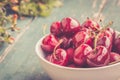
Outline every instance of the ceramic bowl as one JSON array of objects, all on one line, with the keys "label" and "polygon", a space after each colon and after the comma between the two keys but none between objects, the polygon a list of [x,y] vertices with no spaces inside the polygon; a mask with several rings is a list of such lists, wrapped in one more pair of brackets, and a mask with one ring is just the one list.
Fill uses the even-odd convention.
[{"label": "ceramic bowl", "polygon": [[39,58],[40,62],[40,64],[52,80],[120,80],[120,63],[113,64],[108,66],[99,67],[95,68],[73,68],[61,66],[54,64],[50,62],[45,59],[45,55],[43,54],[46,54],[42,51],[41,46],[40,46],[43,39],[42,37],[37,43],[35,49],[36,49],[36,53]]}]

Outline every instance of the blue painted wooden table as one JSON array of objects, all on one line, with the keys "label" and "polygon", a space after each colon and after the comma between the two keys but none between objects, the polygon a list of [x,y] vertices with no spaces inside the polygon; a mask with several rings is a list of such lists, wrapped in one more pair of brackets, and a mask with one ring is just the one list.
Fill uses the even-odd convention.
[{"label": "blue painted wooden table", "polygon": [[0,54],[2,54],[3,51],[4,53],[5,48],[9,46],[8,50],[6,52],[7,54],[5,58],[1,63],[0,61],[0,80],[50,80],[49,76],[47,76],[47,75],[42,68],[38,58],[36,54],[35,53],[35,46],[37,42],[43,35],[43,25],[47,25],[46,33],[49,33],[50,24],[55,21],[60,20],[64,17],[69,17],[67,16],[73,17],[80,21],[81,23],[86,20],[87,17],[95,17],[96,15],[100,17],[103,21],[105,24],[112,20],[114,23],[112,27],[117,30],[120,31],[120,0],[64,0],[63,3],[64,4],[61,8],[57,8],[53,10],[52,14],[48,17],[47,18],[37,17],[31,22],[31,18],[27,18],[23,20],[18,20],[18,26],[21,27],[21,32],[16,35],[16,42],[11,45],[8,45],[4,44]]}]

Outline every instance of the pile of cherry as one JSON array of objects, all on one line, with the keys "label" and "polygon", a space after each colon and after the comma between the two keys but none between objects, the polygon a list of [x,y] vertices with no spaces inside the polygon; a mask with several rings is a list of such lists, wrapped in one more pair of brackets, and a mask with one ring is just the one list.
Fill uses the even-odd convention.
[{"label": "pile of cherry", "polygon": [[49,61],[55,64],[57,64],[63,66],[78,68],[80,68],[99,67],[108,65],[113,64],[120,61],[120,37],[119,32],[116,31],[111,28],[110,27],[112,23],[112,22],[107,25],[103,27],[102,27],[95,21],[91,19],[88,19],[80,25],[80,23],[75,19],[70,17],[66,17],[59,21],[53,22],[50,27],[50,34],[47,35],[43,38],[41,46],[43,51],[45,52],[46,58]]}]

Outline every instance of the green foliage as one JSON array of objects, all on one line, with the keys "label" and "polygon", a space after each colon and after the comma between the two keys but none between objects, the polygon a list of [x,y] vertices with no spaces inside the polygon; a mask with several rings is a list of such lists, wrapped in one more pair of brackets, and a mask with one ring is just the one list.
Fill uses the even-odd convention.
[{"label": "green foliage", "polygon": [[[14,39],[10,34],[8,30],[14,31],[12,30],[16,31],[14,30],[18,29],[16,26],[16,21],[15,20],[17,19],[14,19],[18,17],[13,18],[13,16],[9,15],[10,16],[6,16],[6,11],[1,8],[0,9],[0,42],[4,42],[11,43],[15,40]],[[9,22],[10,24],[11,22],[11,26],[10,27],[6,27],[5,24]]]},{"label": "green foliage", "polygon": [[51,12],[54,7],[54,3],[59,0],[31,0],[27,2],[23,1],[20,2],[19,10],[20,8],[19,13],[23,15],[37,16],[41,16],[45,17],[50,15]]},{"label": "green foliage", "polygon": [[[17,15],[13,15],[15,14],[7,16],[6,17],[7,12],[6,14],[7,8],[11,9],[11,11],[15,12],[20,15],[25,16],[39,16],[46,17],[50,15],[53,8],[56,7],[60,7],[62,4],[60,0],[0,0],[0,43],[1,41],[11,43],[15,40],[14,39],[9,32],[12,31],[18,31],[19,29],[20,28],[16,27],[17,19]],[[10,23],[11,25],[10,27],[6,27],[5,25],[6,23]],[[6,6],[9,5],[6,9],[5,5]],[[8,31],[9,30],[11,31]]]}]

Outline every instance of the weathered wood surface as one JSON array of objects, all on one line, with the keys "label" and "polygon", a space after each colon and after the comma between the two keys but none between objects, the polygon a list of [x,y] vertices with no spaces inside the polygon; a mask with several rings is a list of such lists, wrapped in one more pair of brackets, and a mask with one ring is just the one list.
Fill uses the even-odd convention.
[{"label": "weathered wood surface", "polygon": [[[64,3],[63,7],[59,8],[57,8],[53,11],[52,15],[46,18],[44,18],[38,17],[34,19],[32,23],[27,26],[27,28],[25,28],[25,26],[30,20],[30,18],[28,18],[24,20],[19,20],[18,22],[18,26],[22,27],[22,30],[24,35],[18,33],[19,36],[18,39],[12,47],[13,48],[10,48],[7,55],[4,60],[0,63],[0,80],[50,80],[50,79],[41,67],[39,60],[36,54],[35,53],[35,46],[37,42],[43,35],[43,27],[41,27],[45,24],[48,26],[46,32],[47,33],[49,33],[49,28],[50,24],[54,21],[60,20],[64,17],[68,17],[69,16],[73,17],[77,19],[82,23],[87,17],[94,17],[95,15],[99,15],[105,24],[109,22],[109,21],[113,21],[114,23],[112,27],[117,30],[120,31],[120,0],[64,0],[63,3]],[[4,48],[0,50],[4,51]]]}]

